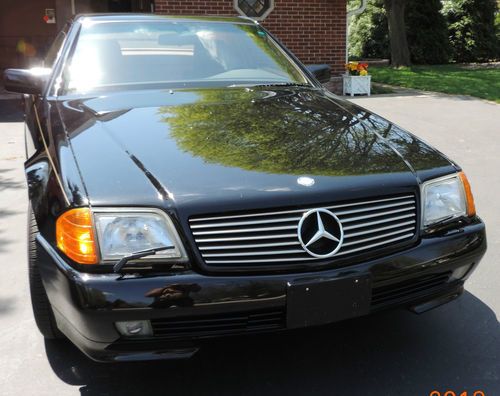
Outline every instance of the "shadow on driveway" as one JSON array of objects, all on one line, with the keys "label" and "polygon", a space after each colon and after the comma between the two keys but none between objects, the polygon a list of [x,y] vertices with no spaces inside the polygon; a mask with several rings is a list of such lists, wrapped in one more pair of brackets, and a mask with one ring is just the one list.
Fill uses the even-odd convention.
[{"label": "shadow on driveway", "polygon": [[432,390],[453,390],[457,394],[466,391],[483,390],[487,395],[500,394],[499,374],[500,330],[494,312],[470,293],[465,293],[459,300],[418,317],[406,311],[393,311],[324,327],[283,334],[266,335],[214,340],[205,343],[199,353],[192,360],[144,363],[100,364],[90,361],[68,342],[45,341],[46,351],[51,367],[59,378],[69,384],[81,386],[81,395],[142,395],[149,394],[190,395],[275,395],[283,394],[304,395],[429,395]]},{"label": "shadow on driveway", "polygon": [[[0,168],[0,192],[5,191],[12,189],[17,189],[24,188],[25,185],[23,180],[20,181],[15,179],[15,177],[9,175],[9,173],[13,172],[16,170],[12,168],[10,169]],[[0,211],[0,215],[2,214]]]},{"label": "shadow on driveway", "polygon": [[15,98],[13,99],[4,99],[0,100],[0,122],[23,122],[24,120],[23,107],[22,102],[22,98]]}]

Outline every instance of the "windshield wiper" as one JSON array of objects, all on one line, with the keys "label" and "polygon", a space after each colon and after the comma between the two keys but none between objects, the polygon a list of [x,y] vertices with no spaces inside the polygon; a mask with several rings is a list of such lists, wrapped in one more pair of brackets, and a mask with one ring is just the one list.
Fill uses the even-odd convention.
[{"label": "windshield wiper", "polygon": [[173,246],[161,246],[163,247],[154,248],[137,252],[132,253],[120,259],[113,267],[113,272],[117,273],[121,272],[122,268],[131,260],[138,259],[147,256],[154,255],[159,252],[176,248]]},{"label": "windshield wiper", "polygon": [[284,83],[271,83],[257,84],[252,86],[255,87],[273,87],[277,86],[282,87],[311,87],[311,85],[303,83],[299,83],[288,82]]},{"label": "windshield wiper", "polygon": [[294,86],[301,87],[312,87],[311,85],[303,83],[299,83],[287,82],[285,83],[264,83],[254,84],[250,83],[238,84],[232,84],[226,87],[229,87],[227,88],[245,87],[249,88],[258,87],[290,87]]}]

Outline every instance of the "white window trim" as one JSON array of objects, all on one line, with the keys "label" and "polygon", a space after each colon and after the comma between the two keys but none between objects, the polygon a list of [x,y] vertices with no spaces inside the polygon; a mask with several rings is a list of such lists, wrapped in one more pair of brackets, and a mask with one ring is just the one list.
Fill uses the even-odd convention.
[{"label": "white window trim", "polygon": [[233,0],[233,5],[236,11],[242,16],[250,18],[254,20],[261,21],[263,20],[274,10],[275,6],[275,1],[273,0],[269,0],[270,4],[270,6],[262,16],[258,17],[250,17],[245,14],[239,7],[238,0]]}]

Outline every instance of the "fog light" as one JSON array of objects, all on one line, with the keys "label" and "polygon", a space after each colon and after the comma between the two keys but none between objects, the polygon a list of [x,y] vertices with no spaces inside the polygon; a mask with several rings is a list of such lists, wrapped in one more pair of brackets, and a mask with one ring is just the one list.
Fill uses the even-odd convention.
[{"label": "fog light", "polygon": [[468,265],[462,266],[456,269],[452,274],[453,278],[457,279],[461,279],[466,275],[473,265],[472,263],[472,265]]},{"label": "fog light", "polygon": [[129,337],[146,336],[152,336],[153,334],[152,328],[151,324],[149,320],[141,320],[139,321],[132,321],[116,322],[115,324],[117,329],[121,335]]}]

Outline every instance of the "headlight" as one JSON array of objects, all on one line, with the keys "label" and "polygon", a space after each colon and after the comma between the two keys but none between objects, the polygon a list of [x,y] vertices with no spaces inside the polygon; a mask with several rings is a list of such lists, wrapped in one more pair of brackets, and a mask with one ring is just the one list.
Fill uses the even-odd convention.
[{"label": "headlight", "polygon": [[111,209],[95,209],[94,216],[98,240],[102,261],[117,260],[127,255],[141,251],[168,246],[173,246],[175,248],[159,252],[154,256],[154,260],[174,260],[178,261],[186,257],[181,241],[171,220],[166,214],[159,210],[145,209],[125,209],[121,210]]},{"label": "headlight", "polygon": [[463,216],[471,216],[475,215],[475,211],[474,202],[468,181],[464,173],[460,173],[429,181],[423,184],[422,189],[423,221],[423,227],[426,227],[434,223]]},{"label": "headlight", "polygon": [[169,246],[174,248],[155,253],[149,260],[160,261],[185,261],[187,256],[179,236],[170,218],[162,210],[130,208],[125,209],[98,208],[91,211],[89,208],[76,208],[63,213],[56,222],[56,236],[58,248],[74,261],[81,264],[97,264],[104,261],[117,261],[125,256],[142,251]]}]

